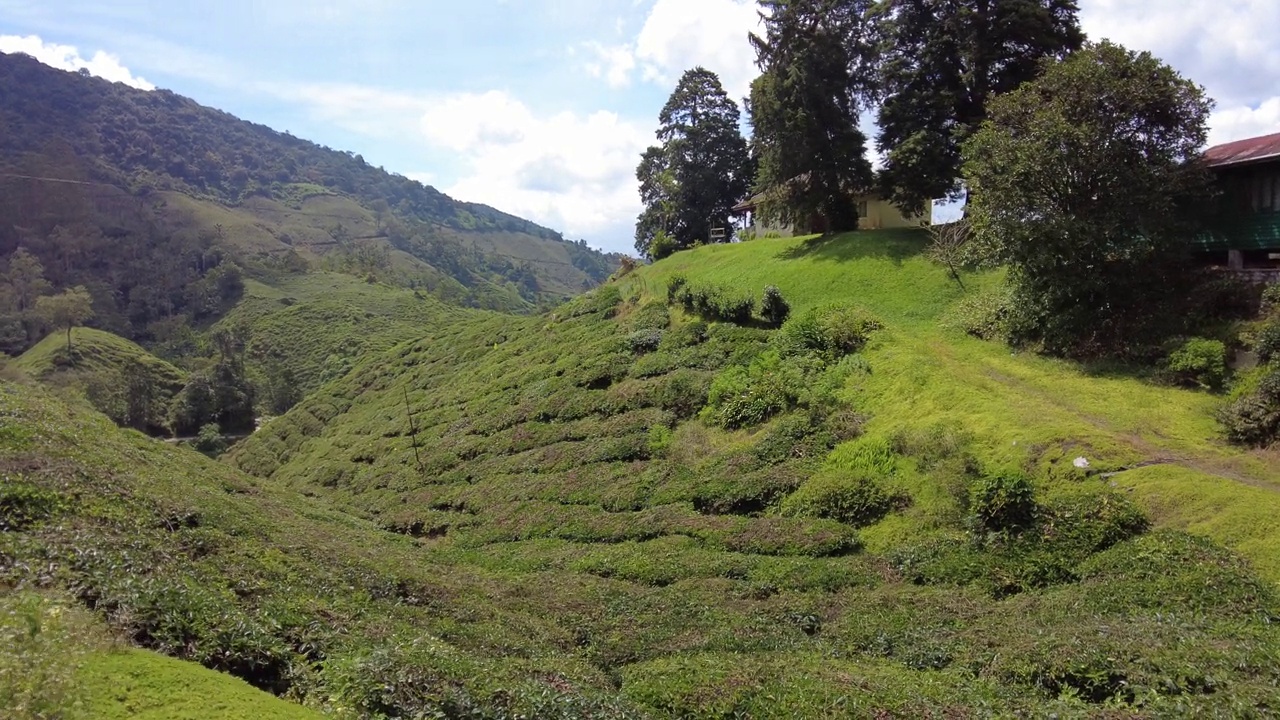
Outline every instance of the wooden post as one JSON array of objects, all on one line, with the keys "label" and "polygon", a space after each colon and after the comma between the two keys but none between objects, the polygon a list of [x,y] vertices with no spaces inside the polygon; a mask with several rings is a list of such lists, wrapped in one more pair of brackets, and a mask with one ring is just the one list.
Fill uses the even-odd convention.
[{"label": "wooden post", "polygon": [[404,399],[406,407],[406,413],[408,418],[411,435],[412,444],[414,452],[416,465],[420,472],[422,468],[416,437],[416,426],[409,401],[407,390],[407,386],[404,387]]}]

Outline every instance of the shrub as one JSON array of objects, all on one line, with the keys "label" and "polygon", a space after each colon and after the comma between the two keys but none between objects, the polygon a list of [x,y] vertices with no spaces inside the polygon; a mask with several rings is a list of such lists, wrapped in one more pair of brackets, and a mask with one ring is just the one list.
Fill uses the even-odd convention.
[{"label": "shrub", "polygon": [[675,327],[665,333],[661,345],[661,349],[675,349],[696,346],[706,341],[708,337],[708,326],[706,322],[700,320],[696,320]]},{"label": "shrub", "polygon": [[668,282],[668,301],[680,304],[687,313],[709,319],[745,325],[750,323],[754,312],[755,300],[749,296],[736,295],[717,285],[691,284],[682,276],[673,276]]},{"label": "shrub", "polygon": [[1197,386],[1213,390],[1220,388],[1225,381],[1227,372],[1225,345],[1220,341],[1198,338],[1191,338],[1182,344],[1170,354],[1165,364],[1166,370],[1174,381],[1181,385]]},{"label": "shrub", "polygon": [[196,450],[210,456],[216,456],[225,451],[227,447],[218,424],[210,423],[201,427],[193,445]]},{"label": "shrub", "polygon": [[864,347],[872,332],[884,326],[860,307],[844,304],[836,304],[813,309],[801,316],[791,318],[783,325],[776,342],[784,355],[815,353],[828,360],[857,352]]},{"label": "shrub", "polygon": [[904,501],[904,497],[886,492],[872,475],[864,473],[834,473],[813,476],[783,502],[782,511],[785,515],[825,518],[856,526],[862,526],[876,522]]},{"label": "shrub", "polygon": [[670,325],[670,316],[667,306],[660,301],[655,300],[646,303],[633,313],[629,318],[629,325],[634,330],[664,330]]},{"label": "shrub", "polygon": [[790,315],[790,305],[784,298],[781,292],[776,286],[770,285],[764,289],[761,301],[761,315],[767,323],[774,327],[781,327]]},{"label": "shrub", "polygon": [[1011,295],[1009,288],[1003,285],[967,295],[954,305],[944,324],[983,340],[1007,340],[1010,336],[1009,322]]},{"label": "shrub", "polygon": [[648,448],[650,456],[655,457],[662,456],[670,446],[672,442],[673,436],[672,430],[664,425],[654,425],[650,427],[648,434]]},{"label": "shrub", "polygon": [[1219,419],[1225,426],[1228,438],[1231,442],[1243,445],[1258,447],[1268,446],[1280,439],[1280,367],[1272,366],[1260,371],[1260,375],[1254,387],[1244,389],[1240,396],[1220,411]]},{"label": "shrub", "polygon": [[1272,318],[1262,325],[1255,334],[1253,340],[1253,348],[1262,363],[1268,363],[1275,359],[1280,357],[1280,315]]},{"label": "shrub", "polygon": [[0,532],[9,532],[22,531],[38,523],[58,515],[67,508],[67,501],[61,494],[23,481],[6,478],[4,484],[0,486]]},{"label": "shrub", "polygon": [[1023,529],[1030,526],[1034,521],[1037,508],[1032,484],[1026,476],[1018,473],[1007,473],[983,477],[976,480],[970,489],[969,506],[982,528],[993,531],[1006,531]]},{"label": "shrub", "polygon": [[665,232],[659,231],[652,239],[649,246],[649,254],[654,261],[660,260],[673,254],[680,249],[678,244],[674,238]]},{"label": "shrub", "polygon": [[664,378],[657,392],[657,402],[661,408],[681,419],[692,417],[706,404],[710,385],[709,374],[686,369],[681,369],[669,374]]},{"label": "shrub", "polygon": [[630,334],[627,339],[628,346],[633,353],[638,354],[642,354],[657,350],[661,342],[663,334],[661,330],[650,330],[638,330]]},{"label": "shrub", "polygon": [[670,277],[667,282],[667,300],[669,304],[675,303],[679,301],[681,296],[681,292],[687,283],[687,278],[681,274],[675,274]]},{"label": "shrub", "polygon": [[1268,286],[1262,293],[1261,300],[1263,310],[1269,312],[1276,310],[1280,310],[1280,283],[1276,283]]},{"label": "shrub", "polygon": [[803,378],[794,367],[784,362],[776,352],[768,352],[756,359],[747,367],[735,365],[720,373],[713,382],[708,394],[708,403],[703,412],[703,418],[712,424],[728,429],[754,426],[793,406],[803,385]]},{"label": "shrub", "polygon": [[836,436],[820,427],[809,414],[781,418],[762,440],[755,446],[754,453],[757,460],[766,464],[779,464],[791,459],[805,459],[822,457],[836,445]]}]

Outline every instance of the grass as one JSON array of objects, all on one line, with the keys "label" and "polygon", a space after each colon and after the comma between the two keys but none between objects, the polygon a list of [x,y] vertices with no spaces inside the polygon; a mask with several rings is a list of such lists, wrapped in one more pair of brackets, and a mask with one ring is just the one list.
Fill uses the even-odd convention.
[{"label": "grass", "polygon": [[[32,387],[6,386],[0,396],[0,449],[9,482],[0,552],[0,583],[60,586],[135,645],[207,666],[330,713],[379,718],[439,714],[448,717],[937,717],[998,716],[1141,717],[1268,716],[1280,675],[1273,459],[1223,445],[1211,418],[1217,398],[1030,356],[957,335],[939,323],[965,292],[919,255],[924,239],[914,233],[870,232],[823,240],[760,241],[681,252],[535,318],[459,312],[417,327],[417,335],[353,356],[350,372],[323,385],[216,463],[127,434]],[[777,284],[797,315],[831,303],[854,304],[884,324],[858,353],[826,359],[781,341],[790,331],[699,321],[664,305],[666,278],[675,274],[753,294]],[[268,318],[285,297],[305,303],[343,293],[378,317],[396,317],[405,298],[316,276],[293,288],[250,288]],[[1033,492],[1020,525],[985,525],[974,489],[998,477],[1026,477]],[[733,377],[746,400],[768,391],[774,404],[730,430],[702,419],[713,385]],[[291,338],[327,332],[298,320]],[[969,275],[965,285],[980,289],[994,278]]]},{"label": "grass", "polygon": [[305,720],[322,718],[323,714],[266,694],[241,680],[188,663],[143,650],[124,649],[91,656],[81,669],[80,678],[85,690],[86,716],[106,720],[238,720],[251,717],[266,720]]},{"label": "grass", "polygon": [[244,298],[219,324],[223,326],[246,325],[250,330],[248,357],[251,370],[263,374],[272,363],[289,368],[302,395],[311,392],[325,382],[344,375],[360,358],[376,355],[401,342],[417,338],[432,327],[457,322],[475,312],[445,304],[433,296],[379,283],[371,283],[340,273],[311,273],[286,279],[272,286],[249,280]]}]

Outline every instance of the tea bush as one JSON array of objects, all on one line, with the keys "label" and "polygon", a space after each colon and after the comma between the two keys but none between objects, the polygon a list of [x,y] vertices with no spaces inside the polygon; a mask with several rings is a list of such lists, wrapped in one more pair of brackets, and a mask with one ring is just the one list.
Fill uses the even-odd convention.
[{"label": "tea bush", "polygon": [[832,519],[854,526],[862,526],[876,522],[895,507],[905,503],[906,497],[887,492],[875,477],[862,473],[827,472],[812,477],[782,503],[782,513],[789,515]]},{"label": "tea bush", "polygon": [[881,323],[864,310],[856,306],[845,304],[832,304],[811,310],[800,316],[789,319],[782,327],[774,341],[783,355],[813,353],[827,360],[834,360],[861,350],[865,345],[873,332],[884,327]]},{"label": "tea bush", "polygon": [[764,289],[760,305],[761,309],[761,314],[766,323],[774,327],[781,327],[790,315],[791,309],[789,304],[783,297],[781,292],[776,286],[770,285]]}]

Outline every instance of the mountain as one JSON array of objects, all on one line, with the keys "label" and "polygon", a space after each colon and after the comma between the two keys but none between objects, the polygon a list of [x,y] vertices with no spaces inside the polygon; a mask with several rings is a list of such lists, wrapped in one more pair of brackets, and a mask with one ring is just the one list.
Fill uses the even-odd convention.
[{"label": "mountain", "polygon": [[195,321],[224,312],[226,303],[211,301],[201,282],[218,267],[228,263],[261,280],[311,269],[333,270],[431,292],[453,304],[519,311],[562,299],[604,280],[616,267],[620,256],[601,254],[552,230],[483,205],[458,202],[432,188],[367,164],[359,155],[333,150],[244,121],[165,90],[143,91],[80,74],[55,70],[21,54],[0,58],[0,257],[24,247],[40,259],[54,286],[90,285],[104,328],[135,339],[148,339],[147,325],[180,313]]}]

